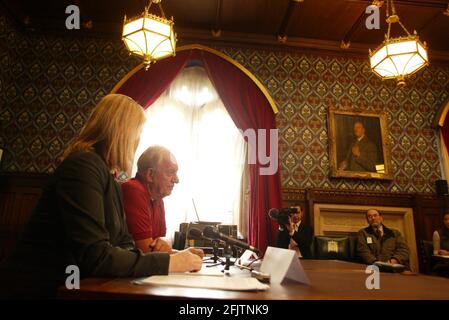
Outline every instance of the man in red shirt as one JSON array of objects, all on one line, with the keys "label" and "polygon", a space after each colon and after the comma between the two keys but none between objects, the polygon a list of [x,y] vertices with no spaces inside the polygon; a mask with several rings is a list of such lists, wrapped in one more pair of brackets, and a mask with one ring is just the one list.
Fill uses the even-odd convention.
[{"label": "man in red shirt", "polygon": [[177,175],[178,167],[176,160],[172,153],[166,148],[159,146],[151,146],[142,153],[137,162],[138,169],[136,177],[121,185],[122,189],[124,206],[128,228],[135,241],[137,247],[144,252],[156,251],[173,253],[171,245],[161,238],[166,236],[165,212],[163,198],[171,194],[174,186],[179,180]]}]

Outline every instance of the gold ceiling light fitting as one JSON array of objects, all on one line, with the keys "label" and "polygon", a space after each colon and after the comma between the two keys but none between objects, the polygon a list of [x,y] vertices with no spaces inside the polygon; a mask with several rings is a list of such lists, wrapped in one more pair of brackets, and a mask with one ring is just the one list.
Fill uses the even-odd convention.
[{"label": "gold ceiling light fitting", "polygon": [[[386,0],[386,21],[388,24],[388,30],[384,40],[380,47],[373,52],[369,49],[370,64],[373,71],[375,73],[383,79],[397,79],[399,85],[405,85],[405,77],[416,72],[429,64],[426,43],[421,42],[416,32],[411,35],[400,21],[394,6],[393,0]],[[390,37],[391,25],[397,22],[405,32],[407,36],[392,38]],[[391,16],[390,13],[390,5],[391,7]]]},{"label": "gold ceiling light fitting", "polygon": [[[127,19],[125,14],[122,39],[130,53],[135,55],[142,56],[146,71],[151,63],[155,63],[156,61],[170,56],[174,56],[176,52],[176,35],[173,27],[174,25],[173,16],[170,20],[166,18],[161,4],[161,0],[150,0],[149,4],[141,15],[130,19]],[[153,3],[158,5],[162,16],[149,13],[150,8]]]}]

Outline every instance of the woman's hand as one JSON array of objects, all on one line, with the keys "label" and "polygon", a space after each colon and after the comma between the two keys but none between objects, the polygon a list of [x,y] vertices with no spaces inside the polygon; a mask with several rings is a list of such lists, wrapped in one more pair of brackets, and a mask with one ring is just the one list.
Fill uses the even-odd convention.
[{"label": "woman's hand", "polygon": [[161,238],[156,238],[150,245],[150,250],[153,252],[165,252],[170,253],[172,252],[172,248],[170,244]]},{"label": "woman's hand", "polygon": [[204,251],[201,249],[199,249],[194,247],[190,247],[186,250],[188,250],[192,253],[198,256],[202,259],[204,258]]},{"label": "woman's hand", "polygon": [[202,259],[199,255],[192,253],[190,249],[186,249],[170,255],[169,268],[169,273],[176,272],[186,272],[199,271],[202,266]]}]

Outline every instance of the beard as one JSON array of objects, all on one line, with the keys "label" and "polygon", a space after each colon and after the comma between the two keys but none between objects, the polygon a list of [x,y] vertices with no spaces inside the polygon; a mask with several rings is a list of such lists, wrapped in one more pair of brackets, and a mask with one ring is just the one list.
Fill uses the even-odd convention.
[{"label": "beard", "polygon": [[376,229],[380,227],[381,223],[382,222],[373,222],[371,225],[371,227]]}]

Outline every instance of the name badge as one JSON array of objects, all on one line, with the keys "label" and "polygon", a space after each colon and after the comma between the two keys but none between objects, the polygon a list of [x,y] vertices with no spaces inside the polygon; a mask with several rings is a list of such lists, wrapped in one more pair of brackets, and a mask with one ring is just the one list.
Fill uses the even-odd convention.
[{"label": "name badge", "polygon": [[368,244],[372,244],[373,242],[371,237],[367,237],[366,239]]}]

